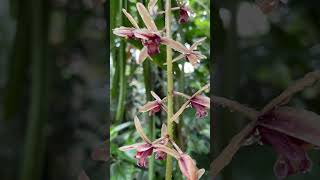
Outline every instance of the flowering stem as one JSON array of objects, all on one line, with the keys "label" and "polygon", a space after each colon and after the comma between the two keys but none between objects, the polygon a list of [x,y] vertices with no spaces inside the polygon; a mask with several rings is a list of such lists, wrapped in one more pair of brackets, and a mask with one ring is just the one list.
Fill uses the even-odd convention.
[{"label": "flowering stem", "polygon": [[[173,121],[172,123],[171,118],[173,115],[173,80],[172,59],[172,50],[168,45],[166,48],[167,58],[167,62],[166,60],[167,66],[167,105],[168,109],[167,116],[167,131],[171,139],[173,138]],[[165,22],[166,36],[167,38],[171,38],[171,0],[166,0],[165,7]],[[167,180],[171,180],[172,178],[173,160],[171,156],[167,156],[166,169],[166,174],[165,179]]]}]

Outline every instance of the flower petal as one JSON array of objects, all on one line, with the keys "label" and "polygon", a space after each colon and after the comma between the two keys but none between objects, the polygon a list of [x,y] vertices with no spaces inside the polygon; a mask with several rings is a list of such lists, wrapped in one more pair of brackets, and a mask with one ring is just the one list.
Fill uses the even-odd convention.
[{"label": "flower petal", "polygon": [[178,162],[180,169],[183,175],[189,180],[198,180],[197,168],[195,163],[194,162],[194,161],[190,156],[186,154],[182,154]]},{"label": "flower petal", "polygon": [[291,160],[300,160],[304,159],[305,155],[305,152],[303,148],[299,146],[299,144],[292,138],[282,133],[263,127],[258,127],[261,137],[261,141],[264,143],[269,144],[274,148],[277,153],[285,157],[286,159]]},{"label": "flower petal", "polygon": [[168,46],[177,51],[181,53],[188,53],[190,52],[189,49],[188,49],[183,45],[179,42],[175,41],[172,39],[165,37],[164,36],[161,40],[161,43]]},{"label": "flower petal", "polygon": [[186,55],[188,62],[189,62],[193,65],[191,66],[196,66],[196,64],[197,64],[199,59],[198,58],[196,55],[191,53],[191,54]]},{"label": "flower petal", "polygon": [[162,124],[161,133],[161,137],[165,137],[167,134],[167,126],[164,124]]},{"label": "flower petal", "polygon": [[137,143],[135,144],[123,146],[118,149],[121,151],[126,151],[134,149],[138,149],[136,148],[146,143]]},{"label": "flower petal", "polygon": [[174,122],[179,123],[179,119],[178,118],[183,112],[187,107],[189,105],[190,101],[190,99],[186,101],[174,115],[172,116],[171,121],[176,121]]},{"label": "flower petal", "polygon": [[150,14],[152,15],[156,13],[155,8],[155,6],[158,0],[150,0],[148,4],[148,9]]},{"label": "flower petal", "polygon": [[124,27],[121,27],[113,29],[113,34],[117,35],[118,36],[127,38],[130,37],[134,37],[134,30],[135,30],[134,28]]},{"label": "flower petal", "polygon": [[197,171],[197,176],[199,180],[205,172],[205,169],[201,168],[203,169],[201,169]]},{"label": "flower petal", "polygon": [[152,143],[145,134],[142,127],[140,122],[137,116],[135,116],[134,119],[134,123],[137,131],[142,139],[146,142],[150,144]]},{"label": "flower petal", "polygon": [[146,104],[139,108],[139,112],[145,112],[149,111],[158,107],[159,105],[157,101],[149,101],[151,102],[147,102]]},{"label": "flower petal", "polygon": [[206,37],[202,37],[204,38],[201,38],[198,40],[194,42],[194,43],[190,48],[190,50],[194,50],[198,48],[196,47],[201,44],[205,39],[206,41]]},{"label": "flower petal", "polygon": [[192,98],[198,95],[209,88],[210,86],[210,84],[207,84],[204,86],[199,90],[190,97]]},{"label": "flower petal", "polygon": [[126,16],[133,26],[137,29],[139,29],[139,28],[138,24],[132,16],[124,9],[122,9],[122,11]]},{"label": "flower petal", "polygon": [[260,120],[259,124],[263,126],[299,139],[309,143],[320,147],[320,116],[313,112],[302,109],[293,108],[289,107],[281,107],[272,111],[271,117],[264,120]]},{"label": "flower petal", "polygon": [[155,98],[158,103],[162,103],[162,101],[160,97],[153,91],[151,91],[151,95]]},{"label": "flower petal", "polygon": [[139,55],[138,59],[137,64],[141,64],[148,56],[148,51],[146,47],[143,47],[140,52]]},{"label": "flower petal", "polygon": [[172,156],[177,159],[181,158],[180,157],[179,153],[177,151],[167,147],[168,146],[166,146],[159,144],[154,144],[153,147],[154,147],[156,151],[161,151],[166,153]]},{"label": "flower petal", "polygon": [[206,107],[206,108],[210,108],[210,98],[206,96],[202,95],[197,95],[190,100],[193,102],[199,104]]},{"label": "flower petal", "polygon": [[158,32],[158,30],[152,18],[149,13],[145,7],[142,3],[137,3],[137,9],[148,30],[156,32],[157,30]]}]

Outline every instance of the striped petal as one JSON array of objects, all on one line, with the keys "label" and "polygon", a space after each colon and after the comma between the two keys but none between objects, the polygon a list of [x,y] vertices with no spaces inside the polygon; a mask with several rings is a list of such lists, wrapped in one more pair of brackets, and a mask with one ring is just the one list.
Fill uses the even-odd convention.
[{"label": "striped petal", "polygon": [[183,45],[179,42],[175,41],[174,40],[169,38],[164,37],[161,39],[161,43],[168,46],[177,51],[181,53],[185,53],[186,54],[190,52],[189,49],[188,49]]},{"label": "striped petal", "polygon": [[143,106],[139,108],[139,112],[145,112],[149,111],[158,107],[159,105],[157,101],[151,101],[147,103]]},{"label": "striped petal", "polygon": [[158,103],[162,103],[162,100],[161,99],[155,92],[151,91],[151,95],[155,98]]},{"label": "striped petal", "polygon": [[146,143],[137,143],[135,144],[123,146],[118,149],[121,151],[127,151],[131,150],[136,149],[140,146]]},{"label": "striped petal", "polygon": [[143,47],[140,52],[139,55],[138,59],[137,64],[139,64],[143,63],[145,59],[149,56],[148,53],[148,49],[145,47]]},{"label": "striped petal", "polygon": [[139,29],[139,28],[138,24],[132,16],[124,9],[122,9],[122,11],[131,23],[135,28]]},{"label": "striped petal", "polygon": [[148,30],[152,31],[157,32],[158,30],[152,18],[149,13],[145,7],[142,3],[137,3],[137,9],[142,19]]},{"label": "striped petal", "polygon": [[137,131],[142,139],[146,142],[150,144],[152,144],[151,139],[150,141],[144,132],[140,122],[137,116],[135,116],[134,119],[134,123]]},{"label": "striped petal", "polygon": [[206,108],[210,108],[210,98],[206,96],[202,95],[198,95],[194,97],[194,99],[193,97],[191,101],[195,103],[199,104],[206,107]]},{"label": "striped petal", "polygon": [[202,37],[204,38],[201,38],[198,40],[194,42],[194,43],[190,48],[190,50],[194,50],[198,48],[196,47],[201,44],[205,39],[206,41],[206,37]]}]

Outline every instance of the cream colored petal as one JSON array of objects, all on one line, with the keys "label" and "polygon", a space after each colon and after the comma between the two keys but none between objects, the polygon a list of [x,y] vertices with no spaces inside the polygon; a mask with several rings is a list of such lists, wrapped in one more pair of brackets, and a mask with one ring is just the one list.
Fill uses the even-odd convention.
[{"label": "cream colored petal", "polygon": [[137,3],[137,9],[143,21],[147,28],[148,29],[151,31],[153,31],[157,32],[158,30],[152,18],[149,13],[145,7],[142,3]]},{"label": "cream colored petal", "polygon": [[175,62],[184,58],[185,56],[185,54],[180,54],[180,55],[173,59],[172,62]]},{"label": "cream colored petal", "polygon": [[202,95],[198,95],[194,97],[191,101],[192,101],[196,103],[206,107],[206,108],[210,108],[210,98],[206,96]]},{"label": "cream colored petal", "polygon": [[151,95],[156,99],[158,103],[161,103],[162,101],[160,97],[153,91],[151,91]]},{"label": "cream colored petal", "polygon": [[118,149],[121,151],[126,151],[130,150],[135,149],[140,146],[144,144],[145,143],[137,143],[135,144],[123,146]]},{"label": "cream colored petal", "polygon": [[190,99],[186,101],[174,115],[172,116],[171,121],[176,121],[174,122],[179,123],[179,119],[178,118],[183,112],[187,107],[189,105],[190,101]]},{"label": "cream colored petal", "polygon": [[158,0],[149,0],[148,7],[148,11],[149,9],[150,14],[154,14],[152,13],[156,10],[154,9],[156,4]]},{"label": "cream colored petal", "polygon": [[188,49],[183,45],[179,42],[172,40],[174,39],[164,37],[162,38],[161,39],[161,43],[168,46],[177,51],[181,53],[188,53],[190,52],[189,49]]},{"label": "cream colored petal", "polygon": [[131,23],[135,28],[139,29],[139,28],[138,24],[132,16],[124,9],[122,9],[122,11],[126,16]]},{"label": "cream colored petal", "polygon": [[158,102],[156,101],[150,101],[146,103],[146,104],[139,108],[139,112],[145,112],[149,111],[158,106],[159,106]]},{"label": "cream colored petal", "polygon": [[179,153],[178,152],[174,150],[169,148],[166,146],[159,144],[154,144],[153,147],[156,148],[156,151],[161,151],[166,153],[172,156],[177,159],[181,158],[180,157]]},{"label": "cream colored petal", "polygon": [[197,56],[193,54],[189,54],[188,56],[187,54],[187,58],[190,63],[194,66],[196,66],[198,62],[198,57]]},{"label": "cream colored petal", "polygon": [[195,50],[199,44],[200,45],[206,38],[207,37],[202,37],[204,38],[201,38],[198,40],[194,42],[194,43],[190,48],[190,50]]},{"label": "cream colored petal", "polygon": [[137,64],[140,64],[144,62],[144,61],[148,56],[148,51],[146,47],[143,47],[140,52],[139,55],[138,59]]},{"label": "cream colored petal", "polygon": [[167,126],[164,124],[162,124],[161,133],[161,137],[163,137],[167,135]]},{"label": "cream colored petal", "polygon": [[192,97],[190,96],[180,92],[174,91],[174,95],[178,95],[183,97],[189,99]]},{"label": "cream colored petal", "polygon": [[209,88],[210,86],[210,84],[207,84],[204,86],[194,94],[191,96],[191,98],[196,97],[194,96],[198,95]]},{"label": "cream colored petal", "polygon": [[197,172],[197,176],[199,180],[205,172],[205,169],[201,168],[203,169],[199,169]]},{"label": "cream colored petal", "polygon": [[140,122],[137,116],[135,116],[134,119],[134,123],[137,131],[141,137],[144,141],[150,144],[152,143],[151,140],[150,141],[144,132]]}]

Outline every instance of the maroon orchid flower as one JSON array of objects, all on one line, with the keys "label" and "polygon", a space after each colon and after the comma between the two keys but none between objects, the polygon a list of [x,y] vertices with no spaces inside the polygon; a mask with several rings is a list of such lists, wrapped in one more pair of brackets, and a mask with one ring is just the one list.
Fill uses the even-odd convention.
[{"label": "maroon orchid flower", "polygon": [[203,95],[200,95],[201,93],[209,88],[209,84],[207,84],[191,96],[185,94],[180,92],[174,92],[174,94],[179,95],[188,99],[174,115],[173,114],[172,120],[178,123],[178,118],[180,115],[189,105],[196,110],[196,117],[198,118],[202,118],[206,116],[207,114],[207,109],[211,108],[210,107],[210,98],[207,97]]},{"label": "maroon orchid flower", "polygon": [[148,112],[149,110],[149,114],[150,116],[153,115],[158,112],[162,109],[165,109],[163,110],[167,111],[167,108],[165,104],[163,103],[166,99],[166,97],[162,99],[155,93],[152,91],[151,90],[151,95],[156,99],[153,101],[147,102],[147,104],[146,104],[140,108],[139,109],[140,112]]},{"label": "maroon orchid flower", "polygon": [[180,17],[179,18],[179,23],[182,24],[187,23],[189,19],[191,11],[187,5],[186,4],[182,4],[180,7],[179,12]]},{"label": "maroon orchid flower", "polygon": [[196,117],[198,118],[202,118],[206,116],[207,114],[207,109],[210,108],[210,98],[207,97],[202,95],[197,95],[190,99],[190,101],[191,107],[195,109],[196,111]]},{"label": "maroon orchid flower", "polygon": [[157,54],[161,52],[160,51],[161,35],[148,11],[142,3],[137,3],[136,5],[139,13],[146,27],[147,28],[140,28],[134,18],[124,9],[122,10],[133,26],[133,28],[128,27],[124,27],[116,28],[113,31],[114,34],[123,37],[132,39],[136,39],[141,41],[144,47],[141,49],[139,57],[137,61],[139,64],[143,62],[148,56],[152,56]]},{"label": "maroon orchid flower", "polygon": [[[134,149],[136,150],[136,154],[135,157],[137,160],[137,165],[140,167],[147,167],[147,158],[152,155],[153,152],[156,151],[156,157],[158,157],[157,159],[162,160],[160,159],[165,159],[163,152],[154,147],[159,144],[161,145],[165,145],[168,140],[165,140],[169,137],[167,135],[163,135],[165,136],[159,138],[152,142],[145,134],[143,131],[142,127],[138,118],[136,116],[134,119],[134,122],[136,129],[140,136],[144,141],[143,143],[138,143],[131,145],[120,147],[119,150],[124,151],[126,151]],[[164,124],[162,129],[166,128]],[[165,132],[161,133],[164,134]]]},{"label": "maroon orchid flower", "polygon": [[319,141],[320,137],[319,126],[320,128],[320,117],[314,113],[304,110],[288,107],[281,107],[272,110],[259,117],[257,128],[256,128],[259,133],[261,142],[268,145],[271,145],[278,155],[278,159],[274,166],[274,172],[278,179],[283,179],[289,176],[299,173],[305,173],[310,171],[312,167],[312,162],[307,153],[309,149],[320,145]]}]

